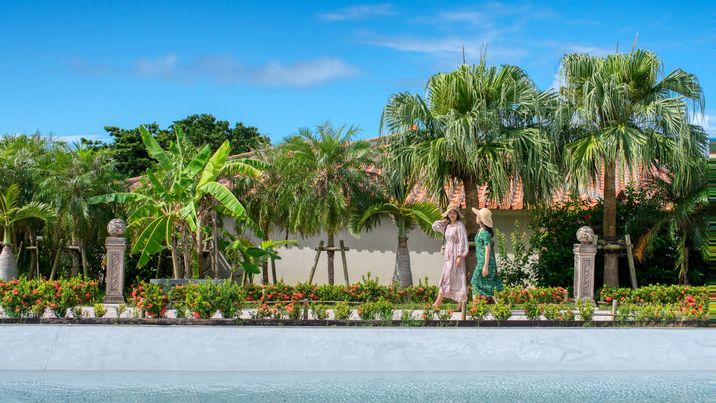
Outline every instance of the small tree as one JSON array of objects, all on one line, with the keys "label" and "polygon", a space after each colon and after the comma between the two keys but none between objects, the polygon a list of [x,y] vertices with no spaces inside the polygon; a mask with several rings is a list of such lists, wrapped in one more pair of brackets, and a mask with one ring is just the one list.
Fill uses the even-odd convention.
[{"label": "small tree", "polygon": [[21,221],[29,219],[38,219],[44,221],[50,221],[54,219],[55,215],[51,208],[46,204],[34,202],[20,206],[18,202],[20,195],[20,189],[16,184],[12,184],[3,194],[0,194],[0,224],[3,230],[3,249],[0,255],[0,280],[6,281],[17,277],[17,263],[15,259],[12,247],[12,231],[15,224]]}]

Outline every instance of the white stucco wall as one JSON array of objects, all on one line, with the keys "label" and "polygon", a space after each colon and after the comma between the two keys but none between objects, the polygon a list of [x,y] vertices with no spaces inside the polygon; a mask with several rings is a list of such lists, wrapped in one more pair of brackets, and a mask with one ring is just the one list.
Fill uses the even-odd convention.
[{"label": "white stucco wall", "polygon": [[[380,226],[370,233],[364,234],[359,240],[347,232],[337,235],[335,239],[336,247],[341,239],[350,250],[346,254],[350,283],[355,283],[370,272],[372,278],[378,277],[381,284],[390,284],[395,266],[395,253],[397,249],[397,228],[389,218],[383,218]],[[283,258],[276,262],[277,277],[289,285],[307,281],[316,255],[315,249],[321,240],[327,240],[325,233],[317,237],[297,240],[299,247],[290,246],[279,250],[279,255]],[[408,246],[410,252],[413,280],[416,285],[419,279],[423,279],[427,276],[431,285],[437,285],[443,265],[443,256],[438,253],[443,239],[430,239],[417,229],[409,233]],[[519,220],[521,231],[526,231],[525,226],[531,218],[532,213],[524,210],[493,210],[494,227],[505,234],[508,253],[512,251],[509,235],[514,231],[515,220]],[[324,284],[328,282],[326,252],[322,252],[314,275],[313,284]],[[335,284],[344,284],[343,266],[340,253],[335,253]],[[261,281],[257,277],[255,281]]]}]

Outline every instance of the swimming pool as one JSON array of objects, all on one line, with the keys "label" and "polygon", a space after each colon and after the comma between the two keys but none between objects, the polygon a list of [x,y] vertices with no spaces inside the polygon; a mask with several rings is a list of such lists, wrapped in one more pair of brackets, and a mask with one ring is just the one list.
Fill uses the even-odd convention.
[{"label": "swimming pool", "polygon": [[178,372],[112,371],[96,372],[74,371],[1,371],[0,376],[0,402],[174,402],[467,402],[659,402],[708,402],[709,380],[714,378],[715,372],[603,372],[375,372]]}]

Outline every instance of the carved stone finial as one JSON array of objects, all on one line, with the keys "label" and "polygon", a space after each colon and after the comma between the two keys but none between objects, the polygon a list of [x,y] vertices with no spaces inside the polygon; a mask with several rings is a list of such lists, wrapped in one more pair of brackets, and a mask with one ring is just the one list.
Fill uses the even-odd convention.
[{"label": "carved stone finial", "polygon": [[593,242],[595,234],[591,227],[587,226],[584,226],[579,228],[576,234],[578,240],[582,243],[589,243]]},{"label": "carved stone finial", "polygon": [[126,223],[121,219],[115,218],[108,223],[107,230],[110,236],[115,237],[120,237],[125,234],[126,228]]}]

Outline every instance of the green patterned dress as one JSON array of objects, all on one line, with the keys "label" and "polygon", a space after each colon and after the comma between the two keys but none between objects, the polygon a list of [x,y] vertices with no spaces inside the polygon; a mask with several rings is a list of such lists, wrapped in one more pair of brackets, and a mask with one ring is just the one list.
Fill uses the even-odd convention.
[{"label": "green patterned dress", "polygon": [[488,267],[488,275],[483,277],[482,272],[485,262],[485,250],[487,245],[492,245],[492,237],[488,231],[481,230],[475,238],[475,247],[477,264],[471,282],[473,294],[478,295],[492,297],[496,288],[498,292],[503,290],[503,284],[497,273],[496,263],[494,256],[494,251],[490,252]]}]

